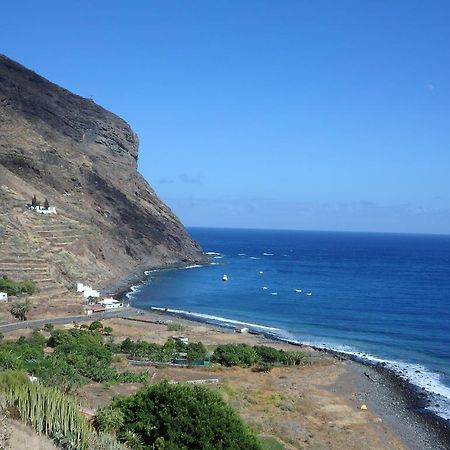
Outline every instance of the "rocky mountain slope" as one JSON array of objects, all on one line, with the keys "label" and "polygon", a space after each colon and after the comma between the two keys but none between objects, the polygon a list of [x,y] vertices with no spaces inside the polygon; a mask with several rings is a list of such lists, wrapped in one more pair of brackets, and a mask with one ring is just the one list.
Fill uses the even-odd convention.
[{"label": "rocky mountain slope", "polygon": [[[178,219],[159,198],[137,170],[138,138],[125,121],[89,100],[73,94],[0,54],[0,272],[23,278],[32,278],[40,283],[40,300],[62,297],[65,289],[76,280],[104,285],[133,271],[149,268],[204,261],[200,247],[191,239]],[[25,208],[35,194],[42,203],[46,197],[57,209],[58,215],[44,217]]]}]

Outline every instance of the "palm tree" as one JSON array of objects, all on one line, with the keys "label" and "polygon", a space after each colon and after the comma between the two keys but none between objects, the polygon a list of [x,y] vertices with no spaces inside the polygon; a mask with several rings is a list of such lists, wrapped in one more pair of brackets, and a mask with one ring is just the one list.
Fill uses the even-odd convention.
[{"label": "palm tree", "polygon": [[24,321],[28,319],[26,319],[26,314],[29,310],[31,305],[29,300],[28,299],[24,300],[18,301],[11,305],[11,306],[9,310],[12,315],[20,320]]}]

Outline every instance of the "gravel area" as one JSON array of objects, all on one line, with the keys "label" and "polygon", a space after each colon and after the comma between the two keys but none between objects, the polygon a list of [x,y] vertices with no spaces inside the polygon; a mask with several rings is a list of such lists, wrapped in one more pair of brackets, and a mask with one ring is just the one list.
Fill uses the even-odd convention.
[{"label": "gravel area", "polygon": [[342,361],[347,370],[345,376],[340,378],[334,387],[337,391],[350,396],[349,400],[357,407],[364,404],[379,417],[403,442],[408,449],[415,450],[450,450],[450,425],[444,421],[431,414],[427,414],[420,410],[425,406],[425,399],[410,386],[390,371],[382,367],[365,365],[361,363],[349,360]]}]

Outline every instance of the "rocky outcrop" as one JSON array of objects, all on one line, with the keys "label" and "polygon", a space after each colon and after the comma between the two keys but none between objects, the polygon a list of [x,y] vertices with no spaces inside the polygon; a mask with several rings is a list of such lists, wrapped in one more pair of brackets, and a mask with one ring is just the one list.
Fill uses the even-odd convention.
[{"label": "rocky outcrop", "polygon": [[[46,261],[49,273],[62,284],[77,280],[105,284],[135,270],[196,262],[205,260],[199,245],[191,239],[178,219],[159,198],[137,170],[138,138],[125,121],[89,100],[73,94],[5,57],[0,55],[0,241],[3,245],[3,251],[15,252],[18,260],[37,258]],[[35,193],[42,202],[47,198],[52,206],[56,206],[58,213],[56,217],[42,217],[24,208]]]}]

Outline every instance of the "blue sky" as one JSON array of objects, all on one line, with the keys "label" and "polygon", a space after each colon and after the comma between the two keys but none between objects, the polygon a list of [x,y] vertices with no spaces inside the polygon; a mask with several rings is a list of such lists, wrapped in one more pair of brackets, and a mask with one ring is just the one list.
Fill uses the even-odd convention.
[{"label": "blue sky", "polygon": [[2,4],[2,25],[0,29],[0,51],[57,83],[108,108],[128,121],[140,137],[139,170],[186,225],[203,226],[450,233],[450,3],[446,1],[382,0],[277,1],[251,0],[179,1],[18,1]]}]

